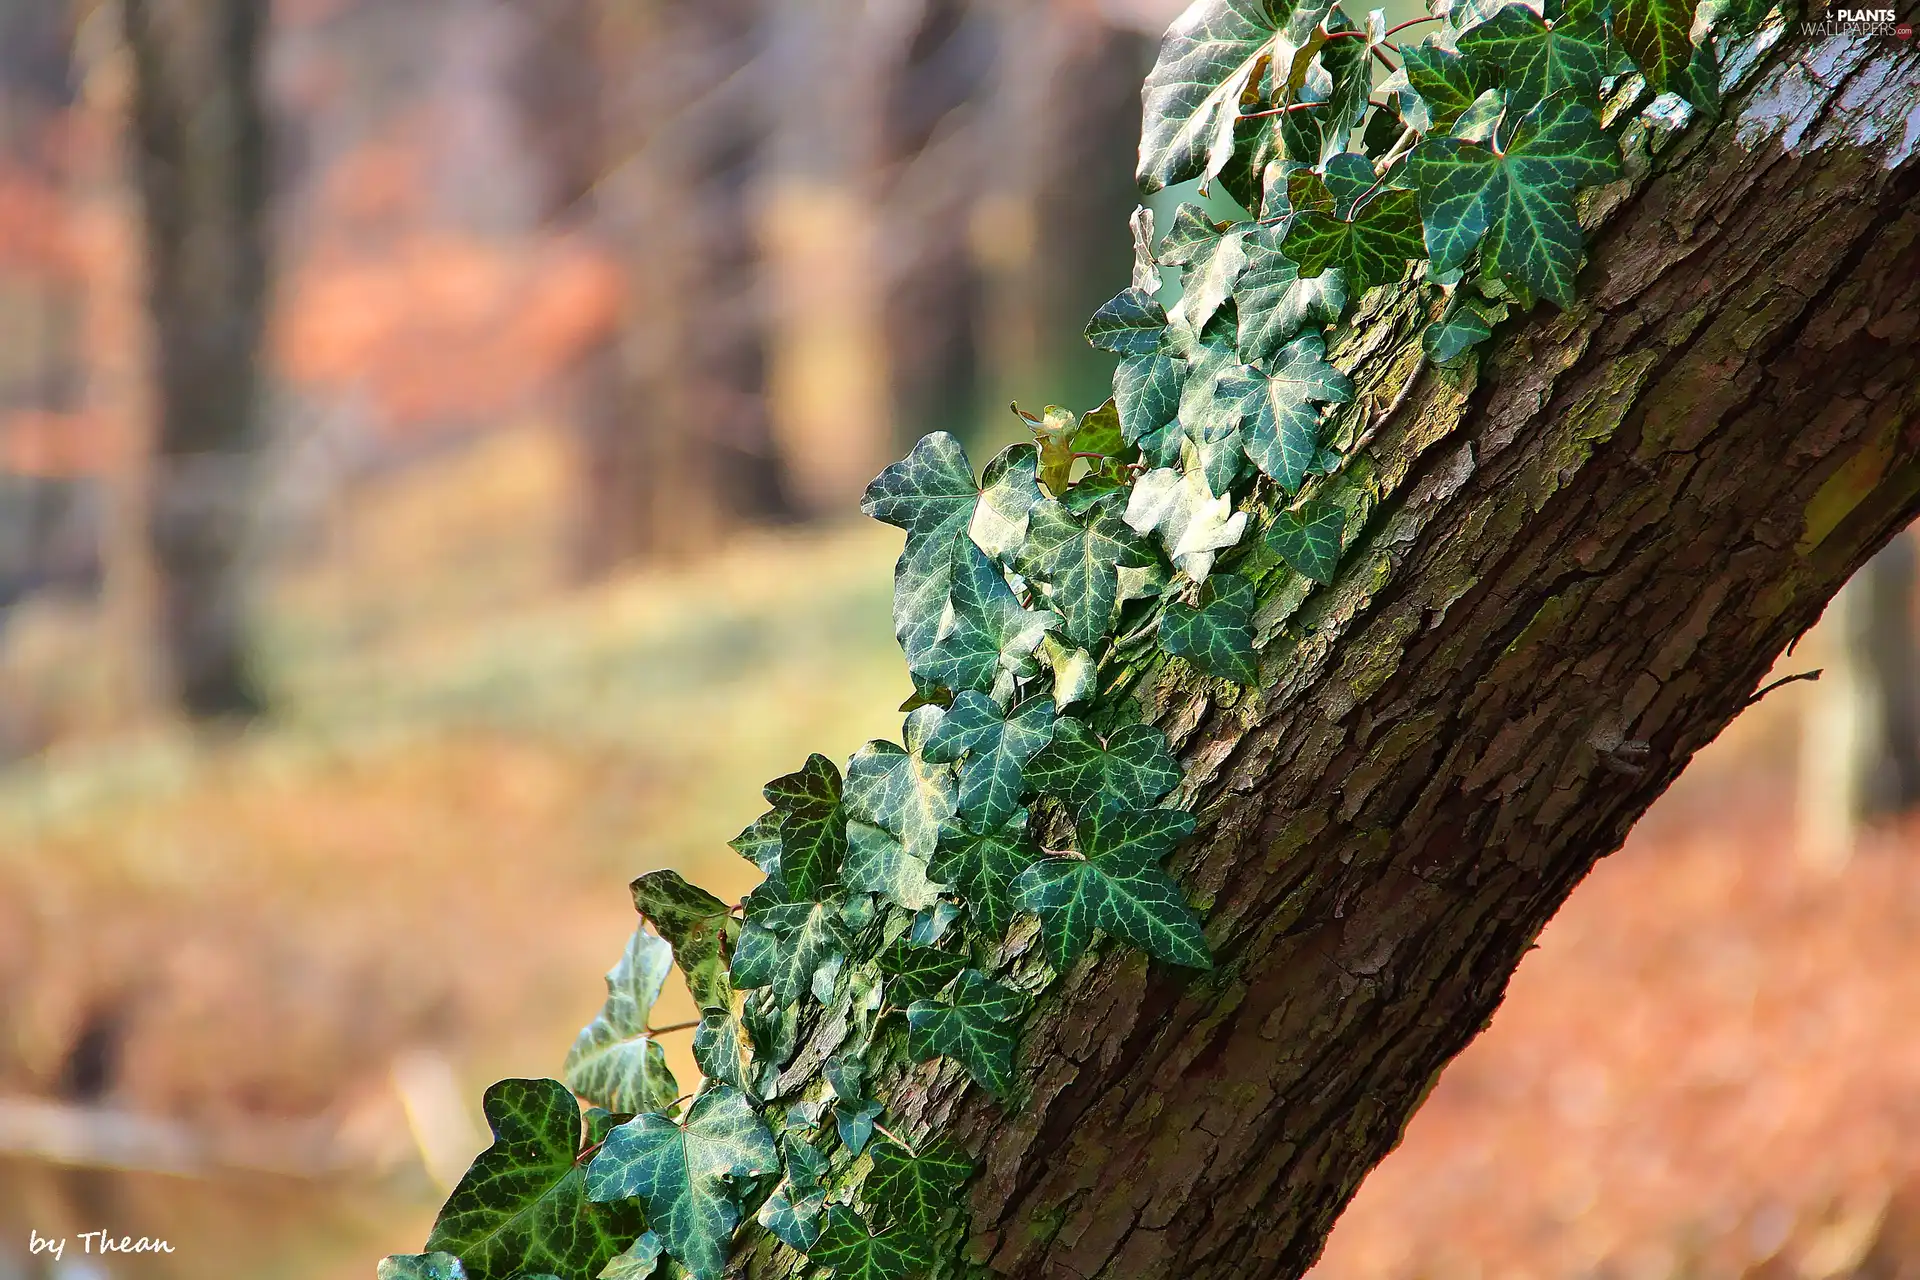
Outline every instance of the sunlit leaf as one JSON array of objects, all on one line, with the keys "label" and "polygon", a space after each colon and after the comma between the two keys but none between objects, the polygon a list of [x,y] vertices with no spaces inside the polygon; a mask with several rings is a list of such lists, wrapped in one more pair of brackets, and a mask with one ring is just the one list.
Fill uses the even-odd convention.
[{"label": "sunlit leaf", "polygon": [[1138,567],[1152,562],[1152,552],[1124,519],[1125,501],[1118,493],[1099,499],[1079,518],[1058,503],[1045,500],[1034,508],[1029,536],[1017,565],[1024,575],[1049,587],[1047,600],[1062,619],[1064,635],[1076,645],[1091,649],[1105,637],[1115,609],[1118,569],[1128,566]]},{"label": "sunlit leaf", "polygon": [[642,926],[635,931],[617,964],[606,974],[607,1000],[597,1017],[580,1032],[566,1059],[564,1075],[567,1086],[582,1098],[615,1113],[628,1113],[667,1108],[679,1094],[679,1088],[667,1065],[663,1049],[647,1032],[651,1012],[674,962],[674,950],[665,939]]},{"label": "sunlit leaf", "polygon": [[1350,401],[1353,394],[1352,380],[1325,360],[1324,340],[1316,331],[1295,338],[1271,358],[1268,373],[1249,386],[1242,431],[1246,453],[1259,469],[1289,493],[1297,491],[1316,460],[1320,446],[1322,405]]},{"label": "sunlit leaf", "polygon": [[1126,523],[1138,533],[1156,533],[1176,567],[1196,581],[1204,581],[1211,570],[1216,553],[1236,545],[1244,534],[1248,518],[1245,512],[1235,512],[1229,495],[1215,495],[1201,472],[1155,469],[1140,477],[1135,483],[1125,515]]},{"label": "sunlit leaf", "polygon": [[961,539],[955,545],[952,591],[953,618],[950,628],[934,645],[919,673],[955,691],[991,689],[1002,669],[1014,675],[1031,675],[1036,668],[1032,655],[1046,632],[1060,623],[1052,612],[1026,609],[1012,593],[998,567],[967,539]]},{"label": "sunlit leaf", "polygon": [[459,1258],[443,1252],[414,1255],[392,1255],[379,1262],[377,1270],[377,1280],[469,1280],[468,1274]]},{"label": "sunlit leaf", "polygon": [[1344,278],[1338,270],[1325,271],[1313,278],[1302,278],[1295,263],[1280,248],[1281,233],[1277,227],[1263,227],[1245,237],[1247,264],[1233,290],[1239,320],[1238,355],[1248,365],[1265,359],[1302,330],[1336,324],[1347,300]]},{"label": "sunlit leaf", "polygon": [[636,909],[673,948],[673,954],[698,1005],[702,1008],[731,1008],[731,987],[725,969],[741,925],[731,915],[731,906],[672,871],[657,871],[638,877],[630,886]]},{"label": "sunlit leaf", "polygon": [[1167,321],[1166,311],[1152,295],[1136,288],[1129,288],[1096,311],[1084,334],[1093,347],[1121,355],[1149,354],[1159,350]]},{"label": "sunlit leaf", "polygon": [[1027,760],[1050,740],[1056,711],[1050,698],[1029,699],[1010,714],[984,694],[970,691],[958,695],[953,706],[924,745],[928,759],[941,762],[962,761],[958,814],[979,829],[992,828],[1008,820],[1018,808],[1023,789],[1022,770]]}]

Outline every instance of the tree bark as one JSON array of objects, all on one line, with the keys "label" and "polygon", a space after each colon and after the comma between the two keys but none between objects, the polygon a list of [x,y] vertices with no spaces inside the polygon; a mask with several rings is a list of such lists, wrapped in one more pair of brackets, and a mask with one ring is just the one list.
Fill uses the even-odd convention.
[{"label": "tree bark", "polygon": [[1134,951],[1086,958],[1045,997],[1023,1038],[1024,1097],[1002,1109],[945,1066],[919,1067],[891,1095],[908,1124],[950,1127],[980,1156],[969,1255],[1005,1276],[1264,1280],[1303,1273],[1365,1173],[1391,1149],[1440,1071],[1489,1021],[1518,962],[1573,887],[1743,706],[1777,657],[1856,568],[1920,509],[1920,57],[1884,37],[1789,38],[1713,123],[1632,141],[1630,178],[1594,194],[1588,215],[1597,232],[1579,306],[1564,315],[1546,306],[1505,327],[1464,373],[1424,365],[1418,339],[1431,303],[1412,291],[1376,290],[1335,345],[1376,431],[1348,476],[1370,496],[1371,514],[1331,588],[1286,590],[1265,607],[1262,688],[1244,696],[1171,665],[1126,673],[1148,714],[1181,744],[1201,832],[1174,861],[1205,919],[1219,968],[1202,978],[1149,965]]},{"label": "tree bark", "polygon": [[244,564],[261,415],[260,357],[268,293],[268,132],[258,78],[267,7],[249,0],[122,0],[125,35],[132,58],[136,176],[143,200],[149,311],[155,334],[158,425],[148,525],[159,583],[160,632],[174,697],[189,714],[202,717],[254,714],[263,704],[247,661]]}]

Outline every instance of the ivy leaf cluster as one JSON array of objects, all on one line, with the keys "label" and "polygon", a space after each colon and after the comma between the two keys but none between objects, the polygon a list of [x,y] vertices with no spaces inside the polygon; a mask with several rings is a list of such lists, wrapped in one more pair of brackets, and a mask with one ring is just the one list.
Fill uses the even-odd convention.
[{"label": "ivy leaf cluster", "polygon": [[[1088,322],[1087,341],[1117,358],[1111,399],[1091,410],[1020,414],[1033,435],[976,469],[953,435],[929,434],[867,487],[861,510],[905,534],[895,573],[893,623],[914,687],[898,742],[868,742],[842,764],[818,753],[764,788],[767,810],[729,843],[765,877],[743,903],[729,903],[664,870],[631,882],[640,923],[607,977],[607,999],[552,1080],[502,1080],[484,1098],[494,1140],[451,1194],[424,1247],[380,1264],[390,1280],[716,1280],[750,1234],[763,1233],[840,1280],[908,1280],[951,1273],[973,1161],[955,1143],[889,1110],[889,1094],[911,1063],[941,1060],[1010,1107],[1019,1105],[1021,1024],[1041,990],[1105,939],[1192,973],[1214,966],[1203,924],[1168,865],[1197,826],[1170,741],[1127,700],[1127,682],[1160,663],[1201,681],[1259,685],[1263,598],[1279,583],[1334,584],[1366,498],[1344,474],[1371,437],[1373,412],[1328,334],[1367,290],[1398,282],[1428,307],[1423,349],[1435,365],[1457,367],[1517,308],[1575,305],[1585,246],[1578,197],[1620,175],[1618,132],[1601,127],[1598,94],[1633,80],[1713,111],[1719,71],[1713,41],[1751,29],[1765,0],[1716,6],[1717,32],[1695,45],[1697,0],[1457,0],[1416,43],[1395,44],[1377,12],[1358,23],[1330,0],[1199,0],[1173,25],[1147,83],[1138,179],[1148,192],[1189,178],[1219,184],[1253,217],[1223,222],[1184,204],[1163,234],[1137,210],[1131,281]],[[650,1019],[671,967],[680,970],[701,1014],[689,1028],[701,1081],[683,1096]],[[1179,301],[1162,304],[1166,272],[1180,273]]]}]

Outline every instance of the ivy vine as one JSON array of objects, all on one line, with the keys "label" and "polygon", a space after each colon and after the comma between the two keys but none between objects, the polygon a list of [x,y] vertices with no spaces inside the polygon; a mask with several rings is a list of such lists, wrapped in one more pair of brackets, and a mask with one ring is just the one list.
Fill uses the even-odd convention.
[{"label": "ivy vine", "polygon": [[[1089,322],[1087,340],[1119,357],[1112,400],[1083,415],[1051,406],[979,475],[953,436],[931,434],[871,483],[862,511],[906,533],[895,575],[893,624],[915,686],[899,743],[869,742],[842,768],[819,754],[764,789],[768,810],[731,842],[766,878],[741,904],[726,903],[665,870],[632,882],[641,923],[607,979],[607,1004],[572,1046],[561,1081],[503,1080],[485,1094],[494,1140],[448,1199],[421,1254],[385,1259],[382,1280],[717,1280],[733,1259],[787,1249],[840,1280],[899,1280],[958,1271],[970,1157],[940,1134],[907,1135],[885,1101],[907,1064],[941,1059],[1014,1106],[1020,1024],[1036,996],[1105,937],[1191,971],[1212,967],[1207,935],[1164,861],[1195,826],[1168,741],[1127,696],[1128,674],[1168,659],[1237,686],[1261,683],[1261,597],[1332,582],[1361,513],[1333,483],[1370,442],[1377,411],[1328,357],[1327,333],[1370,288],[1414,288],[1427,308],[1426,355],[1457,365],[1514,309],[1573,304],[1584,247],[1576,196],[1621,175],[1621,134],[1648,99],[1670,92],[1703,114],[1716,112],[1721,56],[1758,26],[1770,0],[1463,0],[1391,30],[1377,9],[1358,22],[1328,0],[1198,0],[1171,28],[1148,80],[1138,181],[1147,192],[1194,178],[1225,190],[1250,216],[1225,223],[1183,204],[1163,237],[1146,208],[1135,213],[1133,281]],[[670,1074],[649,1013],[674,964],[701,1006],[692,1049],[704,1079],[687,1095]],[[1178,303],[1158,300],[1165,267],[1183,272]]]}]

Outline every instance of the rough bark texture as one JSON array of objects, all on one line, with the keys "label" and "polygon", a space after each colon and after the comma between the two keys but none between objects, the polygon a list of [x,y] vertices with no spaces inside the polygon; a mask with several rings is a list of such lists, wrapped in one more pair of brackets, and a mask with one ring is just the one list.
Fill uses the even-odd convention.
[{"label": "rough bark texture", "polygon": [[1490,1019],[1520,958],[1575,885],[1747,701],[1770,666],[1852,572],[1920,509],[1920,59],[1887,38],[1836,37],[1786,42],[1715,125],[1697,124],[1654,150],[1637,138],[1631,179],[1597,193],[1589,221],[1601,224],[1576,310],[1540,309],[1500,331],[1476,366],[1450,376],[1419,361],[1424,302],[1391,289],[1372,294],[1334,354],[1376,407],[1377,434],[1348,478],[1372,496],[1371,514],[1332,588],[1284,592],[1265,611],[1264,690],[1241,700],[1166,667],[1138,673],[1146,710],[1181,741],[1201,830],[1178,867],[1204,915],[1220,967],[1199,981],[1127,953],[1085,960],[1047,996],[1022,1045],[1029,1097],[1004,1109],[927,1067],[893,1097],[910,1122],[955,1127],[986,1164],[974,1188],[972,1257],[1017,1277],[1291,1278],[1306,1270],[1363,1175],[1391,1149],[1438,1073]]},{"label": "rough bark texture", "polygon": [[149,308],[155,332],[158,433],[155,444],[149,529],[159,583],[160,629],[175,697],[186,711],[199,717],[253,713],[261,704],[246,661],[244,569],[255,453],[260,429],[260,356],[268,289],[268,131],[258,79],[266,7],[246,0],[122,0],[127,44],[132,56],[137,179],[143,199]]}]

